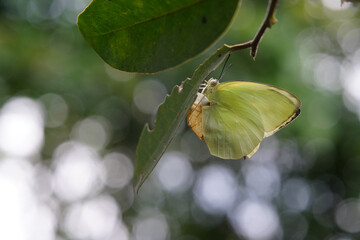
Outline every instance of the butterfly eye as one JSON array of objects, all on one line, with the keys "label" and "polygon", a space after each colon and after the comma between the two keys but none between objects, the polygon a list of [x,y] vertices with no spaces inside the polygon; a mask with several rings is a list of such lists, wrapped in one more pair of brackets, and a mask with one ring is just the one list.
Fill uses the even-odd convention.
[{"label": "butterfly eye", "polygon": [[209,86],[214,87],[219,83],[217,79],[211,78],[208,82]]}]

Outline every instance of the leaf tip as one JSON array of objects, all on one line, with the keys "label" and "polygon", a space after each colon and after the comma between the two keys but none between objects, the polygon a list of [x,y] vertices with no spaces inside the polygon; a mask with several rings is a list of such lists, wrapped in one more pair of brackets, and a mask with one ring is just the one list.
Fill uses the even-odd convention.
[{"label": "leaf tip", "polygon": [[134,183],[134,191],[137,195],[138,194],[141,187],[144,181],[143,182],[144,176],[144,170],[142,170],[139,175],[136,179]]}]

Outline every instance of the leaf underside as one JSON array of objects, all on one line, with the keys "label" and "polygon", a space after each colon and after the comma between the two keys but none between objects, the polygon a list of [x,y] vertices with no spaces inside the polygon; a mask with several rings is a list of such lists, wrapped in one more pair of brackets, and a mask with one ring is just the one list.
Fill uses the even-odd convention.
[{"label": "leaf underside", "polygon": [[150,174],[158,162],[176,133],[179,127],[184,120],[190,107],[194,101],[200,85],[209,75],[213,71],[217,68],[228,55],[230,51],[230,47],[224,45],[202,63],[194,73],[191,79],[187,79],[182,83],[181,87],[175,86],[172,91],[171,95],[167,96],[164,103],[160,105],[156,117],[156,127],[150,131],[148,125],[145,126],[139,140],[136,152],[137,160],[134,178],[135,191],[137,192],[141,186]]},{"label": "leaf underside", "polygon": [[157,0],[148,1],[140,0],[127,1],[123,0],[93,0],[89,6],[78,16],[78,26],[85,39],[106,62],[115,68],[130,72],[157,72],[177,65],[199,54],[211,45],[227,28],[239,4],[240,0],[229,0],[225,1],[213,0],[175,0],[171,1]]}]

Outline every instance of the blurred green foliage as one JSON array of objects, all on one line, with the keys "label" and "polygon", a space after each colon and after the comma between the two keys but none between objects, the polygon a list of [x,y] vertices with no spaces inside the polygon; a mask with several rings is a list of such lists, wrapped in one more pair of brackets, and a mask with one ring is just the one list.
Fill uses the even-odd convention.
[{"label": "blurred green foliage", "polygon": [[[267,235],[262,239],[360,239],[360,213],[348,203],[358,203],[360,195],[360,99],[359,95],[360,37],[359,7],[326,1],[299,1],[280,1],[277,13],[278,22],[264,35],[255,62],[246,50],[232,54],[230,61],[232,65],[222,81],[244,80],[267,83],[283,88],[295,94],[302,102],[302,112],[298,119],[263,144],[257,154],[248,161],[225,161],[210,156],[206,147],[184,124],[175,138],[168,151],[184,153],[193,170],[192,182],[185,191],[175,192],[167,191],[159,177],[162,167],[143,187],[139,195],[135,197],[130,183],[120,188],[104,187],[100,192],[114,198],[121,210],[117,217],[123,222],[134,239],[142,239],[139,230],[146,219],[156,219],[153,235],[147,239],[257,239],[244,229],[237,229],[229,216],[237,211],[233,209],[218,213],[214,212],[201,201],[201,180],[209,166],[227,170],[236,182],[233,190],[236,201],[244,203],[251,200],[264,202],[273,209],[279,220],[279,229],[273,236]],[[172,87],[191,75],[194,70],[207,56],[224,43],[233,44],[247,41],[253,37],[262,21],[267,5],[262,1],[244,1],[230,29],[217,44],[200,56],[176,68],[153,75],[141,75],[124,73],[113,69],[104,63],[83,39],[75,24],[77,15],[86,6],[87,2],[78,1],[7,0],[0,2],[0,101],[3,106],[11,97],[24,96],[40,101],[47,93],[55,93],[64,99],[68,107],[68,114],[65,122],[57,127],[45,127],[45,141],[40,153],[31,164],[43,164],[54,172],[54,151],[62,143],[73,139],[73,128],[78,122],[90,117],[102,117],[109,126],[109,142],[97,152],[101,157],[111,152],[121,152],[134,161],[136,145],[143,125],[147,122],[152,124],[157,107]],[[267,186],[275,194],[268,198],[260,194],[249,179],[262,180],[267,174],[251,179],[248,174],[257,167],[276,170],[280,184]],[[63,225],[63,218],[60,213],[57,217],[58,228],[56,232],[65,239],[73,238]],[[56,194],[52,194],[59,206],[59,212],[66,212],[75,202],[63,202]],[[163,236],[158,228],[163,230],[165,222],[165,238],[156,236]],[[212,188],[216,195],[218,189],[215,183]],[[169,159],[163,158],[159,164]]]}]

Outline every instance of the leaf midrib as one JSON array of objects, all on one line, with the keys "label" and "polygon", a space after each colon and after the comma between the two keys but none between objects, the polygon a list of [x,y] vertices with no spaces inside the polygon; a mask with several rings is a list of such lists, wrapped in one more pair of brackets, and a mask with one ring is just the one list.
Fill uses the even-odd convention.
[{"label": "leaf midrib", "polygon": [[134,27],[134,26],[142,24],[148,22],[154,21],[163,17],[167,16],[172,15],[183,10],[194,6],[210,0],[198,0],[198,1],[185,5],[184,6],[173,10],[165,13],[166,14],[157,15],[159,16],[149,18],[135,23],[134,24],[119,28],[102,33],[93,35],[89,35],[83,34],[87,37],[96,37],[105,35],[110,34],[116,32],[122,31],[126,29]]}]

